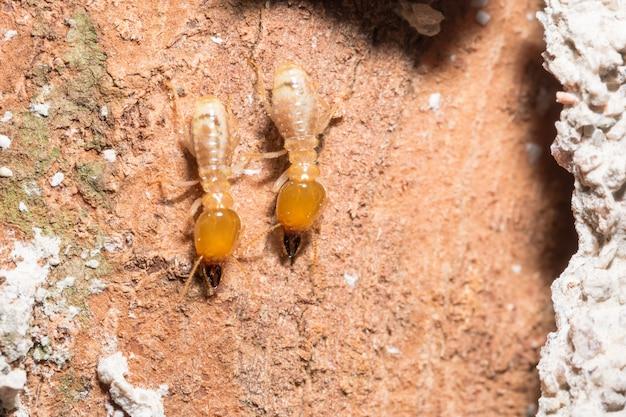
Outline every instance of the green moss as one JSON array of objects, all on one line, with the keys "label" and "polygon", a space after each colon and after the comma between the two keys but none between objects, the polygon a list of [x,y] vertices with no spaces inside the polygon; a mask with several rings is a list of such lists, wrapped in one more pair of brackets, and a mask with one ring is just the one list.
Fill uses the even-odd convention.
[{"label": "green moss", "polygon": [[[57,234],[67,231],[77,223],[77,216],[70,212],[55,211],[51,213],[42,197],[36,193],[26,193],[25,184],[37,184],[37,179],[45,175],[53,163],[60,160],[60,150],[56,147],[51,147],[49,137],[49,131],[46,119],[42,118],[31,113],[24,113],[19,116],[20,121],[13,147],[10,151],[0,153],[0,165],[7,165],[13,167],[15,177],[0,182],[0,218],[5,223],[16,227],[27,236],[32,236],[32,227],[41,227],[45,231]],[[28,207],[28,211],[22,212],[18,208],[21,201]]]},{"label": "green moss", "polygon": [[61,376],[59,379],[58,389],[65,403],[73,403],[82,399],[88,394],[92,387],[90,377],[77,375],[75,372],[70,370]]},{"label": "green moss", "polygon": [[[47,232],[56,232],[69,225],[62,225],[55,219],[50,216],[44,202],[40,197],[34,196],[30,196],[15,182],[9,186],[0,188],[0,217],[6,223],[15,226],[27,236],[32,236],[32,230],[34,226],[42,228]],[[20,212],[18,208],[20,201],[24,202],[29,209],[25,212]]]},{"label": "green moss", "polygon": [[32,113],[23,113],[21,118],[22,122],[18,130],[18,139],[19,149],[21,153],[30,159],[34,170],[33,174],[39,176],[43,175],[50,167],[53,162],[58,158],[60,153],[58,149],[50,148],[49,131],[46,119],[38,116]]},{"label": "green moss", "polygon": [[67,72],[64,83],[60,86],[58,95],[55,99],[58,109],[55,119],[55,127],[60,128],[69,127],[73,122],[78,121],[83,125],[85,141],[82,147],[86,150],[94,149],[99,150],[111,145],[107,142],[105,132],[108,126],[99,116],[99,109],[106,101],[105,97],[109,95],[114,91],[113,82],[106,69],[106,55],[98,43],[98,38],[95,26],[86,12],[81,10],[74,14],[69,21],[70,27],[66,38],[69,48],[65,55],[65,61],[67,65]]},{"label": "green moss", "polygon": [[49,82],[49,78],[51,70],[52,70],[50,66],[46,64],[40,64],[34,66],[31,70],[29,76],[33,83],[41,87]]},{"label": "green moss", "polygon": [[91,163],[80,164],[76,166],[76,171],[78,182],[78,187],[81,194],[87,203],[94,207],[102,206],[107,207],[111,206],[103,187],[103,176],[105,165],[103,162],[89,162]]},{"label": "green moss", "polygon": [[86,11],[80,10],[71,17],[70,24],[70,29],[67,35],[67,41],[72,47],[66,56],[66,59],[71,66],[75,68],[82,69],[95,66],[103,68],[93,75],[96,78],[100,78],[105,72],[103,66],[107,56],[102,52],[98,43],[98,39],[96,29],[90,17]]}]

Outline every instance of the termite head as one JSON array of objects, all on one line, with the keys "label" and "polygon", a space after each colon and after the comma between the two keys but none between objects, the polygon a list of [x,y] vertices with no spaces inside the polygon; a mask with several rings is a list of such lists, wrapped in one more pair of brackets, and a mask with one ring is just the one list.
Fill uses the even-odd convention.
[{"label": "termite head", "polygon": [[280,190],[277,198],[276,211],[276,216],[277,220],[283,227],[286,232],[302,233],[308,231],[319,216],[325,197],[325,191],[322,185],[316,181],[302,181],[288,180]]},{"label": "termite head", "polygon": [[301,241],[301,234],[311,229],[314,223],[318,218],[325,199],[325,191],[322,185],[316,181],[302,181],[288,180],[280,190],[277,198],[276,213],[277,222],[282,225],[284,232],[284,238],[283,240],[287,254],[292,262],[296,254]]},{"label": "termite head", "polygon": [[289,232],[285,231],[283,239],[284,245],[286,252],[291,264],[293,264],[295,257],[300,246],[301,240],[301,234],[297,233]]},{"label": "termite head", "polygon": [[220,282],[222,273],[222,268],[220,264],[204,264],[203,267],[202,272],[206,280],[211,286],[213,288],[217,288]]},{"label": "termite head", "polygon": [[235,248],[239,235],[241,227],[241,222],[239,217],[232,209],[220,208],[219,209],[205,210],[202,212],[196,221],[194,229],[194,240],[196,252],[201,257],[207,265],[218,264],[225,261],[232,253]]}]

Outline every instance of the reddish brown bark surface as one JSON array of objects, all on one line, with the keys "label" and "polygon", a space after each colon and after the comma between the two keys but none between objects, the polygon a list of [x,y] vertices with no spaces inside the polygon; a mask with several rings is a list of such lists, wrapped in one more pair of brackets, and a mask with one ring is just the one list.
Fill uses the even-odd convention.
[{"label": "reddish brown bark surface", "polygon": [[[41,175],[46,205],[53,210],[80,214],[62,238],[88,246],[94,235],[132,237],[122,250],[106,256],[108,290],[87,300],[89,313],[74,339],[71,362],[48,380],[30,376],[31,394],[24,398],[35,415],[105,416],[106,394],[96,381],[95,365],[113,336],[130,362],[131,382],[145,386],[170,385],[165,407],[167,416],[523,416],[536,401],[538,350],[553,325],[548,285],[564,266],[574,241],[569,211],[570,181],[548,154],[557,110],[553,104],[554,84],[540,67],[541,33],[538,23],[526,17],[540,8],[540,2],[491,1],[487,9],[493,18],[485,28],[475,23],[475,10],[462,2],[444,1],[436,5],[446,17],[441,33],[433,39],[420,38],[383,2],[229,2],[223,1],[122,2],[97,0],[86,5],[61,2],[3,2],[0,11],[0,27],[17,27],[19,37],[1,45],[2,63],[0,110],[26,109],[45,83],[62,92],[49,101],[77,98],[62,90],[80,71],[65,64],[71,18],[84,9],[97,34],[97,45],[106,56],[105,71],[77,99],[86,98],[79,115],[63,125],[58,112],[49,118],[51,145],[60,147],[60,156],[44,174],[50,177],[57,166],[73,172],[60,190],[51,190]],[[176,300],[193,257],[189,209],[199,190],[177,193],[175,200],[165,203],[154,180],[158,175],[171,182],[195,178],[195,167],[178,146],[165,80],[172,78],[181,95],[180,110],[189,116],[196,96],[214,94],[230,104],[242,139],[239,151],[280,149],[281,141],[256,95],[254,70],[247,60],[255,61],[268,84],[275,66],[288,59],[305,66],[329,101],[343,94],[342,115],[325,134],[319,160],[329,200],[319,225],[293,267],[285,263],[277,234],[252,245],[251,240],[274,223],[272,183],[285,167],[285,160],[263,162],[261,176],[241,179],[232,186],[237,209],[245,226],[239,252],[251,255],[239,265],[228,264],[217,295],[207,300],[196,284],[181,307]],[[102,187],[93,196],[80,187],[78,165],[101,160],[98,150],[84,145],[94,138],[117,151],[118,159],[102,172]],[[87,387],[84,399],[65,394],[68,378]],[[432,93],[441,93],[440,110],[430,111],[427,101]],[[527,144],[537,144],[542,153],[531,164]],[[13,223],[5,222],[1,230],[22,233]],[[45,63],[45,81],[32,74]],[[344,279],[345,274],[359,278],[353,288]],[[103,104],[110,110],[107,118],[99,117]],[[17,130],[23,118],[18,117],[10,129]]]}]

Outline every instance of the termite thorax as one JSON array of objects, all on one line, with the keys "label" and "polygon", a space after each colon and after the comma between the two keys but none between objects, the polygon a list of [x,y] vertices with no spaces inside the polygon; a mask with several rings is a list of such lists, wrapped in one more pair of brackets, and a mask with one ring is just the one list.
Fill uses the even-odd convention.
[{"label": "termite thorax", "polygon": [[220,192],[213,192],[205,194],[202,198],[202,203],[204,210],[229,209],[233,207],[234,201],[232,195],[227,191],[222,191]]},{"label": "termite thorax", "polygon": [[320,175],[320,171],[316,163],[304,162],[294,163],[288,168],[287,174],[290,180],[294,181],[303,182],[313,181],[317,179]]}]

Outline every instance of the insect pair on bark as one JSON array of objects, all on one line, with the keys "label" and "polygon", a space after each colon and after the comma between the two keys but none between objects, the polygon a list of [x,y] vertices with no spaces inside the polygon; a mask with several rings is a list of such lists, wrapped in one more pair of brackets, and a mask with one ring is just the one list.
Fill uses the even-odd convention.
[{"label": "insect pair on bark", "polygon": [[[292,262],[298,251],[303,234],[311,230],[321,211],[326,195],[325,189],[317,180],[320,174],[317,159],[318,138],[328,126],[336,111],[318,93],[308,74],[296,64],[289,63],[279,66],[275,73],[270,98],[262,84],[259,89],[266,111],[273,121],[284,140],[284,149],[276,152],[248,154],[240,166],[233,166],[232,157],[238,141],[234,131],[231,113],[217,97],[207,96],[197,100],[191,122],[191,136],[184,139],[185,148],[197,159],[199,180],[184,183],[184,185],[200,184],[204,194],[192,204],[192,216],[202,207],[201,214],[197,217],[194,227],[194,243],[197,256],[182,292],[184,298],[196,273],[200,272],[210,292],[219,285],[223,267],[235,250],[241,230],[241,221],[234,208],[234,202],[230,189],[230,179],[242,172],[246,163],[253,159],[269,159],[288,154],[290,166],[275,182],[273,191],[278,193],[275,213],[276,223],[270,230],[282,228],[286,254]],[[176,114],[177,95],[173,89]]]}]

